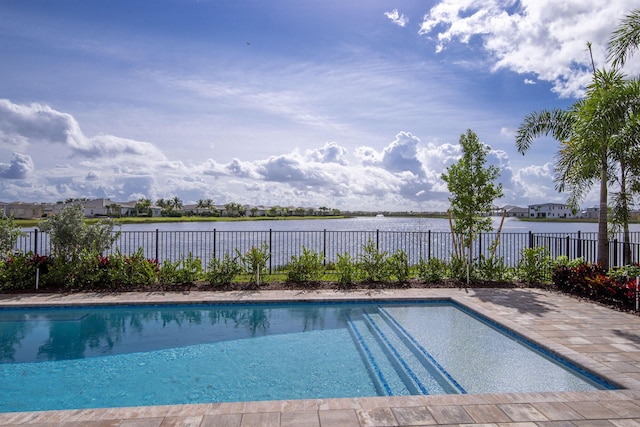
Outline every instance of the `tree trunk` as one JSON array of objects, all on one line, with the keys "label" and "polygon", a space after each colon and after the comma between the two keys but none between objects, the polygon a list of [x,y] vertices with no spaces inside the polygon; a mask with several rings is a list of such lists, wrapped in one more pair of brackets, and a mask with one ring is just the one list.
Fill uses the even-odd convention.
[{"label": "tree trunk", "polygon": [[608,197],[607,180],[608,176],[607,171],[607,163],[605,160],[602,164],[600,183],[600,196],[599,207],[598,230],[597,257],[597,262],[602,265],[605,270],[609,270],[609,246],[607,224],[607,205]]},{"label": "tree trunk", "polygon": [[629,221],[629,209],[628,196],[626,186],[626,163],[623,158],[620,160],[621,168],[621,178],[620,182],[621,192],[623,231],[623,266],[631,265],[632,262],[630,236]]}]

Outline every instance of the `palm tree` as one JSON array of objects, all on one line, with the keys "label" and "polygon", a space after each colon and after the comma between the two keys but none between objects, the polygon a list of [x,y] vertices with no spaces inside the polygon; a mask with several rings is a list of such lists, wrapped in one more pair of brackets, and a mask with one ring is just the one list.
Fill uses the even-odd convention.
[{"label": "palm tree", "polygon": [[183,204],[181,200],[178,196],[174,196],[171,200],[171,203],[173,207],[177,210],[180,210],[183,206]]},{"label": "palm tree", "polygon": [[[528,115],[518,129],[516,143],[519,152],[524,154],[536,137],[551,134],[560,144],[560,150],[556,161],[554,178],[557,190],[569,192],[568,203],[576,207],[596,181],[600,181],[600,190],[598,228],[598,248],[597,261],[606,269],[609,265],[609,246],[607,230],[608,185],[617,182],[621,189],[615,200],[615,210],[623,214],[619,217],[625,230],[625,242],[629,242],[628,228],[629,194],[627,179],[638,175],[637,161],[630,156],[638,148],[637,138],[628,139],[639,109],[640,86],[636,80],[629,81],[618,71],[594,71],[593,83],[587,87],[586,98],[575,103],[567,110],[555,109],[551,111],[545,110]],[[625,263],[630,261],[630,247],[625,244]]]},{"label": "palm tree", "polygon": [[609,41],[608,52],[608,59],[612,60],[613,67],[622,67],[630,55],[637,49],[640,44],[640,9],[634,9],[625,17],[612,34]]},{"label": "palm tree", "polygon": [[157,198],[156,204],[155,202],[156,206],[157,206],[163,209],[165,209],[168,207],[168,203],[162,198],[158,199]]}]

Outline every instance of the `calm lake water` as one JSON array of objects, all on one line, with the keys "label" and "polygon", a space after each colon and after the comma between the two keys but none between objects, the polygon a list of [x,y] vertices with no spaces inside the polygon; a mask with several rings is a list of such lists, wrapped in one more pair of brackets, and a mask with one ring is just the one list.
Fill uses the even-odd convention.
[{"label": "calm lake water", "polygon": [[[214,229],[218,231],[262,231],[266,230],[281,231],[320,231],[324,230],[335,231],[403,231],[407,232],[432,231],[450,231],[448,219],[438,218],[356,217],[344,219],[290,220],[232,221],[205,222],[164,223],[142,224],[126,224],[122,226],[121,231],[152,231],[156,229],[163,231],[209,231]],[[525,233],[531,231],[539,233],[597,232],[597,223],[587,222],[537,222],[521,221],[516,218],[505,218],[502,231],[506,233]],[[494,228],[496,232],[501,222],[501,217],[493,217]],[[640,231],[640,224],[631,224],[631,231]]]}]

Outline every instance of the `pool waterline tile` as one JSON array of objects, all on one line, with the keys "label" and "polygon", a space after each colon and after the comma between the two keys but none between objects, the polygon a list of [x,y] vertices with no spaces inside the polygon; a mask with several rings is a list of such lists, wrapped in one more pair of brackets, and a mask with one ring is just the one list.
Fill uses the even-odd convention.
[{"label": "pool waterline tile", "polygon": [[[412,299],[449,298],[473,309],[524,336],[535,341],[617,383],[626,386],[627,390],[583,392],[525,393],[454,396],[455,402],[448,396],[418,396],[387,398],[372,398],[336,399],[335,406],[371,408],[388,408],[407,411],[422,407],[455,406],[483,404],[505,405],[528,404],[544,417],[544,411],[537,410],[535,404],[539,402],[561,402],[575,410],[570,403],[583,410],[582,416],[612,416],[610,425],[640,425],[640,419],[635,414],[634,400],[640,399],[640,377],[624,372],[624,364],[639,363],[640,350],[632,335],[625,336],[614,331],[640,331],[640,318],[576,300],[560,294],[539,290],[469,289],[469,293],[455,289],[409,289],[395,290],[338,292],[330,291],[296,291],[243,293],[239,292],[220,293],[214,292],[179,294],[164,293],[107,295],[98,294],[58,295],[0,295],[0,306],[111,304],[128,304],[144,300],[150,303],[224,302],[317,300],[332,301],[359,299]],[[246,403],[196,405],[187,409],[178,405],[165,408],[139,408],[69,411],[50,411],[43,413],[0,414],[0,424],[45,422],[56,423],[79,418],[99,417],[104,420],[116,419],[153,420],[157,417],[192,416],[208,411],[228,414],[230,419],[237,419],[236,415],[244,413]],[[341,421],[343,425],[362,426],[357,417],[357,408],[330,409],[327,401],[306,400],[280,402],[278,408],[283,412],[296,408],[325,420]],[[609,354],[619,365],[607,366],[597,358],[604,353],[571,350],[568,338],[577,337],[597,337],[598,345],[608,345]],[[572,326],[569,333],[553,337],[553,341],[544,335],[554,323]],[[601,402],[599,409],[590,413],[582,405],[586,402]],[[574,425],[590,425],[577,419],[573,419]],[[433,424],[433,420],[425,418],[423,425]],[[621,411],[612,411],[618,402]],[[206,424],[204,414],[201,426],[218,424]],[[495,425],[500,420],[492,420]],[[339,414],[345,415],[334,419]]]}]

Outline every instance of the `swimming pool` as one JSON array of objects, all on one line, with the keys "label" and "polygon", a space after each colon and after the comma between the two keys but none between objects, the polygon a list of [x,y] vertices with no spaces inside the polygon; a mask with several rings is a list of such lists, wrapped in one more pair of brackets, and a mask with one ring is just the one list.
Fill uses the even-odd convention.
[{"label": "swimming pool", "polygon": [[404,302],[380,302],[229,304],[43,308],[33,309],[0,309],[0,344],[1,412],[236,401],[422,394],[590,390],[615,388],[604,381],[537,347],[533,347],[511,332],[456,303],[445,301]]}]

